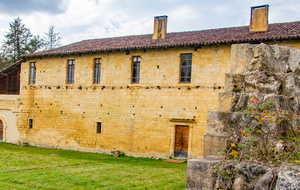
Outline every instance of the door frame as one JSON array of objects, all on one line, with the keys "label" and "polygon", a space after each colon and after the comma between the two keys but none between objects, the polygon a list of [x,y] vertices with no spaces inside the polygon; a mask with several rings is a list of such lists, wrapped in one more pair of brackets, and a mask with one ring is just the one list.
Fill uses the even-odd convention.
[{"label": "door frame", "polygon": [[0,120],[2,121],[3,125],[3,135],[2,142],[6,142],[6,133],[7,125],[6,121],[4,117],[0,115]]},{"label": "door frame", "polygon": [[170,133],[171,137],[170,151],[170,156],[174,157],[175,141],[176,130],[176,126],[184,126],[189,127],[189,133],[188,148],[188,152],[187,159],[191,159],[192,157],[192,137],[194,125],[194,121],[193,123],[181,122],[172,122],[171,125],[171,131]]}]

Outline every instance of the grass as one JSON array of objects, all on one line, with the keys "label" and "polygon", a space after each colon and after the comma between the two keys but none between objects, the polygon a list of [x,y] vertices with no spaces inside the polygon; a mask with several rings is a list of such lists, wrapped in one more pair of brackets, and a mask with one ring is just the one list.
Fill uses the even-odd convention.
[{"label": "grass", "polygon": [[145,158],[123,157],[114,157],[109,155],[81,152],[68,150],[52,149],[33,147],[20,147],[12,144],[4,143],[0,143],[0,189],[92,189],[185,189],[186,173],[186,163],[179,164],[169,163],[165,163],[162,159],[156,160]]}]

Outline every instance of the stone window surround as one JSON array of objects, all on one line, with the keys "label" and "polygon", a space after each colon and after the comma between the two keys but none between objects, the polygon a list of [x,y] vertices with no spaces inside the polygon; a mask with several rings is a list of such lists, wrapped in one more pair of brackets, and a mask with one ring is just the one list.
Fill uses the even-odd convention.
[{"label": "stone window surround", "polygon": [[[140,82],[140,68],[141,56],[137,55],[133,56],[132,55],[131,68],[131,84],[139,84]],[[135,72],[134,73],[134,68],[137,71]],[[133,65],[138,64],[135,66]]]},{"label": "stone window surround", "polygon": [[[191,53],[182,53],[181,55],[180,53],[179,59],[180,59],[179,63],[180,61],[179,68],[179,83],[183,84],[187,84],[191,83],[192,77],[191,79],[192,75],[192,64],[193,54]],[[186,64],[185,69],[187,70],[188,66],[188,61],[191,61],[190,70],[191,68],[190,74],[191,75],[187,76],[188,75],[186,70],[184,77],[183,75],[182,77],[182,73],[181,73],[183,65],[182,67],[182,56],[185,55],[186,55]],[[191,59],[188,59],[189,54],[190,55],[192,56]],[[189,79],[190,81],[187,80],[187,77],[191,78]],[[185,79],[183,80],[185,81],[182,81],[183,76]]]},{"label": "stone window surround", "polygon": [[94,58],[93,61],[93,74],[94,78],[93,80],[93,84],[100,84],[101,80],[101,63],[102,59],[100,58]]}]

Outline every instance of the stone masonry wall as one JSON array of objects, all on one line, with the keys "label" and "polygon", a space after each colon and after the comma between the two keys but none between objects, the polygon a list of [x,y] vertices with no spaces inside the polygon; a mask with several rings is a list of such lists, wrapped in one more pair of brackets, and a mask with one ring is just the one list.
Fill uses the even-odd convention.
[{"label": "stone masonry wall", "polygon": [[[232,45],[232,64],[231,73],[226,74],[225,85],[225,92],[220,92],[219,97],[219,107],[218,111],[209,111],[207,121],[207,134],[205,138],[210,140],[210,146],[204,145],[204,155],[206,159],[196,159],[188,161],[187,182],[187,189],[230,189],[234,190],[241,189],[270,189],[272,183],[276,190],[294,189],[293,190],[299,189],[300,185],[300,171],[299,166],[269,167],[261,165],[253,164],[253,162],[236,164],[229,164],[225,166],[220,166],[225,170],[232,168],[237,171],[234,175],[231,183],[213,169],[214,165],[221,162],[219,155],[221,148],[226,148],[228,138],[236,135],[236,128],[246,125],[247,121],[243,113],[236,112],[248,108],[249,106],[254,107],[270,100],[273,102],[276,109],[287,110],[293,113],[300,114],[300,76],[300,50],[274,45],[269,46],[264,44],[255,45],[247,44]],[[260,129],[266,134],[268,130],[274,131],[268,135],[268,142],[267,146],[271,148],[276,147],[276,143],[278,142],[277,131],[282,129],[271,124]],[[257,105],[250,101],[251,96],[256,96],[258,103]],[[298,131],[297,126],[291,125],[293,131]]]},{"label": "stone masonry wall", "polygon": [[[188,158],[196,158],[203,155],[203,137],[206,132],[206,126],[207,110],[217,110],[219,92],[223,91],[224,85],[224,74],[230,70],[230,46],[224,46],[204,47],[196,51],[191,48],[166,49],[139,51],[130,51],[129,56],[124,52],[118,52],[43,58],[39,59],[29,59],[22,65],[21,82],[21,102],[17,122],[18,128],[22,139],[27,141],[32,145],[48,147],[54,147],[86,151],[110,153],[111,150],[119,150],[124,152],[128,155],[139,156],[154,156],[167,158],[174,155],[175,125],[189,126],[189,133]],[[192,84],[179,84],[180,57],[181,53],[192,53]],[[140,77],[140,84],[131,84],[131,56],[141,56]],[[75,59],[75,84],[70,85],[66,84],[66,68],[68,59]],[[101,58],[101,84],[97,85],[92,83],[93,79],[93,58]],[[36,62],[36,85],[28,85],[29,68],[29,62]],[[101,122],[102,134],[96,134],[96,122]],[[28,120],[33,118],[33,128],[29,129]]]}]

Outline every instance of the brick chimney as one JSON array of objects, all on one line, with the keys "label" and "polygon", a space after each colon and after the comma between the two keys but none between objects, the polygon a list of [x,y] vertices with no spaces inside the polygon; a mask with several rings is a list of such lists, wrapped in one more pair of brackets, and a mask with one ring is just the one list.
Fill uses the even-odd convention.
[{"label": "brick chimney", "polygon": [[164,39],[165,37],[165,35],[167,31],[167,16],[165,15],[163,16],[158,16],[154,17],[154,32],[152,38],[153,39]]},{"label": "brick chimney", "polygon": [[268,29],[268,13],[269,5],[261,5],[263,6],[259,6],[251,7],[251,15],[249,31],[250,33],[259,32],[266,32]]}]

